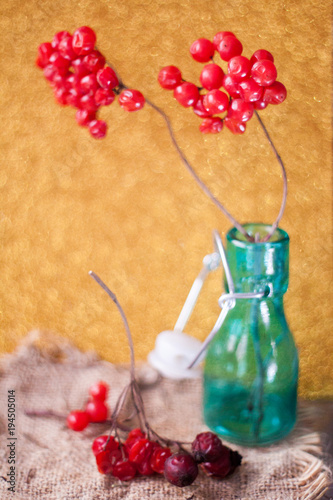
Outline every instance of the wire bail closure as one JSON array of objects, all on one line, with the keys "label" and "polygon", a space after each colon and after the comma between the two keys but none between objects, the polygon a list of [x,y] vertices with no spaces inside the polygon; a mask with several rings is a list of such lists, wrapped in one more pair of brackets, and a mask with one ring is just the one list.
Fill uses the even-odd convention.
[{"label": "wire bail closure", "polygon": [[[203,359],[203,354],[221,327],[229,311],[235,307],[237,300],[259,299],[265,297],[265,292],[236,293],[234,284],[223,243],[218,231],[214,229],[213,234],[213,239],[216,252],[206,257],[210,257],[215,262],[214,269],[210,269],[204,264],[205,274],[202,270],[192,287],[176,324],[175,331],[178,324],[185,325],[189,317],[193,310],[203,284],[203,281],[211,270],[217,269],[221,261],[228,285],[229,293],[222,294],[218,302],[222,310],[213,328],[206,338],[197,354],[191,363],[189,364],[188,369],[192,368]],[[201,286],[194,286],[197,280],[201,282]],[[195,296],[195,291],[198,294]]]}]

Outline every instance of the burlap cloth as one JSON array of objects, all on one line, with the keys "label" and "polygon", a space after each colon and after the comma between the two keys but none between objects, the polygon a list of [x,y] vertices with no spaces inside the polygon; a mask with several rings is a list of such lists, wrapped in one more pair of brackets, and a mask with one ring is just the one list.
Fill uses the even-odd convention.
[{"label": "burlap cloth", "polygon": [[[182,489],[172,486],[162,477],[139,478],[126,484],[98,474],[91,448],[93,437],[105,431],[104,426],[91,426],[81,434],[68,430],[62,420],[54,418],[30,418],[23,413],[25,409],[50,409],[66,414],[68,410],[82,407],[87,397],[89,385],[100,379],[108,381],[111,387],[109,402],[112,407],[121,389],[129,382],[129,373],[126,367],[115,366],[101,360],[93,353],[82,353],[67,342],[53,342],[33,331],[13,354],[4,356],[0,364],[0,386],[1,418],[0,422],[1,462],[1,475],[6,477],[8,473],[8,440],[7,417],[8,390],[15,390],[16,402],[16,490],[14,494],[7,491],[8,485],[3,478],[0,482],[0,496],[2,500],[11,499],[27,500],[40,499],[76,499],[89,500],[126,499],[130,500],[147,499],[213,500],[292,499],[318,499],[323,496],[330,480],[330,470],[326,463],[320,434],[311,430],[311,411],[300,410],[298,424],[288,439],[274,446],[258,449],[243,448],[231,445],[243,455],[243,464],[232,477],[224,480],[214,480],[201,474],[192,486]],[[199,381],[175,381],[160,379],[154,384],[149,384],[149,375],[139,367],[138,376],[143,384],[143,394],[149,420],[154,429],[163,436],[191,442],[197,433],[205,429],[201,419],[201,390]]]}]

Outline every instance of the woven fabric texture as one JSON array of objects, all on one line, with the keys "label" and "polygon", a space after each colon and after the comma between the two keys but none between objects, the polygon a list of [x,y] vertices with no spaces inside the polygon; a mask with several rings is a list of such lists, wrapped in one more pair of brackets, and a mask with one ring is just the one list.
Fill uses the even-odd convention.
[{"label": "woven fabric texture", "polygon": [[[315,500],[321,498],[329,482],[330,472],[323,459],[323,450],[319,434],[311,430],[311,414],[301,413],[297,427],[288,438],[279,444],[267,448],[253,449],[230,445],[243,455],[243,464],[230,478],[223,480],[214,480],[201,473],[193,485],[182,489],[172,486],[162,477],[138,478],[126,484],[98,473],[90,446],[94,437],[107,431],[102,424],[91,425],[82,433],[73,432],[67,428],[63,419],[25,416],[25,410],[53,410],[65,415],[70,410],[82,408],[87,397],[89,385],[101,379],[110,383],[109,405],[113,407],[119,393],[129,381],[129,372],[126,367],[113,365],[98,358],[94,352],[82,353],[68,343],[47,342],[35,331],[28,337],[27,343],[19,348],[14,354],[3,356],[0,366],[0,441],[2,457],[0,474],[6,478],[8,471],[7,393],[11,390],[15,390],[16,406],[16,493],[7,491],[8,483],[0,481],[0,499],[36,500],[78,500],[159,499],[196,500],[293,500]],[[200,381],[174,381],[159,379],[154,384],[150,384],[151,374],[144,365],[136,371],[140,383],[150,424],[160,435],[184,441],[192,441],[198,432],[205,430],[201,417],[200,404],[201,398]]]}]

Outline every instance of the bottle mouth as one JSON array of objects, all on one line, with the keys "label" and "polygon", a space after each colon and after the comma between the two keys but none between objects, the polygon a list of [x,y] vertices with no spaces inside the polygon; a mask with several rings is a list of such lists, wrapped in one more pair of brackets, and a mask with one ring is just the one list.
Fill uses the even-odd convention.
[{"label": "bottle mouth", "polygon": [[[271,246],[269,245],[275,246],[281,244],[285,244],[289,242],[289,237],[287,233],[283,230],[279,228],[276,229],[273,234],[268,241],[249,242],[243,234],[236,228],[232,228],[226,235],[228,241],[235,245],[239,247],[246,247],[256,245]],[[263,240],[267,236],[271,230],[271,226],[266,224],[260,223],[249,223],[242,225],[248,234],[254,238],[259,234],[259,240]]]}]

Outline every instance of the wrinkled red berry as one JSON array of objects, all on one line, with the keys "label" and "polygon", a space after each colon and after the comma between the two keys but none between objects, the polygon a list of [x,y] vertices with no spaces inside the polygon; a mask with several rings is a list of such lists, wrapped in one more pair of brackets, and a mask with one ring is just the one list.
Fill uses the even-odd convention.
[{"label": "wrinkled red berry", "polygon": [[189,485],[193,483],[196,478],[198,474],[198,467],[195,461],[191,455],[182,453],[177,453],[172,455],[166,460],[164,470],[164,475],[167,480],[172,484],[179,487],[184,487]]},{"label": "wrinkled red berry", "polygon": [[77,54],[73,51],[72,44],[72,36],[64,36],[59,43],[58,48],[59,53],[65,58],[70,60],[70,61],[76,58],[77,58]]},{"label": "wrinkled red berry", "polygon": [[204,133],[205,134],[210,134],[208,133],[215,134],[221,132],[221,131],[223,127],[223,122],[221,118],[217,117],[213,117],[209,118],[205,118],[202,122],[199,127],[200,132]]},{"label": "wrinkled red berry", "polygon": [[90,74],[83,77],[81,79],[79,84],[81,89],[84,93],[89,93],[94,94],[99,87],[99,85],[97,81],[96,76],[94,73],[90,73]]},{"label": "wrinkled red berry", "polygon": [[223,478],[233,473],[236,468],[241,464],[242,456],[236,451],[234,451],[224,445],[219,459],[212,462],[206,462],[202,464],[203,468],[207,475],[215,476],[221,478]]},{"label": "wrinkled red berry", "polygon": [[269,60],[259,60],[252,66],[251,73],[252,78],[261,86],[268,86],[272,85],[275,81],[277,77],[277,71],[275,66],[273,62]]},{"label": "wrinkled red berry", "polygon": [[128,450],[130,450],[133,444],[140,439],[142,439],[146,438],[146,434],[142,432],[143,431],[139,428],[132,429],[129,433],[125,442],[125,446],[126,446]]},{"label": "wrinkled red berry", "polygon": [[164,448],[159,446],[154,449],[154,450],[150,458],[150,465],[153,471],[158,472],[156,473],[163,474],[164,472],[164,468],[166,460],[173,454],[169,448]]},{"label": "wrinkled red berry", "polygon": [[280,82],[276,81],[270,86],[264,88],[264,93],[263,91],[262,99],[265,103],[270,104],[280,104],[286,99],[287,93],[286,87]]},{"label": "wrinkled red berry", "polygon": [[88,425],[90,421],[88,414],[86,412],[77,410],[78,411],[72,411],[67,417],[67,426],[71,429],[75,431],[81,431],[85,429]]},{"label": "wrinkled red berry", "polygon": [[51,43],[46,42],[39,45],[38,50],[38,54],[37,58],[36,63],[40,68],[43,68],[49,64],[49,60],[54,50],[51,44]]},{"label": "wrinkled red berry", "polygon": [[112,90],[108,90],[101,88],[100,88],[96,90],[95,95],[95,101],[98,106],[106,106],[111,105],[115,98],[115,95]]},{"label": "wrinkled red berry", "polygon": [[124,458],[120,449],[115,449],[113,450],[108,450],[100,451],[96,456],[96,462],[98,469],[101,474],[107,474],[112,473],[114,466]]},{"label": "wrinkled red berry", "polygon": [[143,108],[145,103],[144,97],[140,91],[132,89],[123,90],[119,96],[118,101],[121,107],[127,111],[131,112],[139,110]]},{"label": "wrinkled red berry", "polygon": [[49,59],[49,63],[53,65],[56,69],[60,75],[64,75],[67,73],[70,66],[70,61],[61,56],[62,55],[58,52],[53,52],[50,57]]},{"label": "wrinkled red berry", "polygon": [[224,119],[224,123],[225,125],[232,133],[236,135],[240,135],[244,133],[246,129],[246,123],[227,117]]},{"label": "wrinkled red berry", "polygon": [[98,50],[94,50],[91,52],[83,57],[83,63],[87,68],[90,72],[96,73],[104,67],[105,63],[105,58]]},{"label": "wrinkled red berry", "polygon": [[235,120],[243,122],[250,120],[253,115],[253,107],[252,103],[246,102],[245,102],[241,99],[233,99],[230,104],[228,111],[228,117]]},{"label": "wrinkled red berry", "polygon": [[219,459],[223,451],[223,447],[222,442],[219,437],[215,434],[211,432],[204,432],[197,435],[195,439],[192,443],[192,454],[194,458],[198,463],[205,462],[210,462]]},{"label": "wrinkled red berry", "polygon": [[152,442],[145,438],[141,438],[134,442],[129,451],[129,460],[137,465],[142,464],[149,461],[151,455],[155,447]]},{"label": "wrinkled red berry", "polygon": [[51,43],[53,48],[56,49],[58,49],[59,44],[62,40],[63,38],[67,38],[71,36],[71,34],[67,31],[59,31],[61,32],[57,32],[54,36]]},{"label": "wrinkled red berry", "polygon": [[112,68],[108,66],[104,68],[97,71],[97,80],[101,87],[105,89],[112,89],[118,86],[119,82],[116,74]]},{"label": "wrinkled red berry", "polygon": [[135,477],[136,473],[136,469],[135,465],[131,462],[127,460],[120,460],[113,466],[112,471],[112,475],[122,481],[129,481],[133,479]]},{"label": "wrinkled red berry", "polygon": [[239,83],[238,85],[240,96],[245,102],[253,102],[257,101],[262,97],[263,91],[263,87],[261,87],[256,81],[251,78],[248,79],[240,82]]},{"label": "wrinkled red berry", "polygon": [[92,451],[96,457],[101,451],[111,451],[115,450],[119,448],[119,444],[115,439],[113,436],[103,435],[98,437],[93,441],[92,447]]},{"label": "wrinkled red berry", "polygon": [[248,77],[251,69],[251,65],[249,59],[243,56],[236,56],[232,58],[231,58],[228,63],[228,72],[234,79],[234,80],[238,82]]},{"label": "wrinkled red berry", "polygon": [[251,66],[256,62],[265,59],[274,62],[274,58],[272,54],[268,51],[263,49],[258,49],[260,50],[255,51],[250,60]]},{"label": "wrinkled red berry", "polygon": [[80,109],[84,109],[90,112],[96,112],[99,106],[96,103],[93,95],[87,94],[86,94],[82,96],[80,100]]},{"label": "wrinkled red berry", "polygon": [[200,95],[198,100],[194,107],[193,108],[194,113],[201,118],[206,118],[211,117],[213,113],[210,113],[205,107],[203,102],[206,96],[202,95]]},{"label": "wrinkled red berry", "polygon": [[90,27],[84,26],[79,28],[75,31],[73,35],[72,46],[75,53],[79,55],[85,55],[91,52],[94,48],[96,40],[96,36],[93,30]]}]

